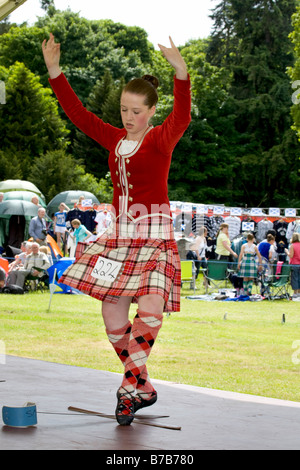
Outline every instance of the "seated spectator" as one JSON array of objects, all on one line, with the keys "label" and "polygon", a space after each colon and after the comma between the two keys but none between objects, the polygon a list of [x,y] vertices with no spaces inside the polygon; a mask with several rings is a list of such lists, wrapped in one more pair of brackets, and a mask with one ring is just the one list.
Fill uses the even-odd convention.
[{"label": "seated spectator", "polygon": [[9,284],[17,285],[22,288],[24,287],[24,283],[27,276],[31,275],[35,277],[43,277],[46,270],[50,267],[50,263],[47,255],[41,252],[40,251],[40,245],[35,241],[32,245],[32,253],[28,255],[24,263],[24,267],[17,270],[10,271],[9,280]]},{"label": "seated spectator", "polygon": [[15,256],[15,260],[9,265],[9,274],[13,269],[18,269],[24,265],[27,256],[31,253],[32,249],[32,243],[27,241],[23,241],[21,244],[21,253]]},{"label": "seated spectator", "polygon": [[5,270],[1,267],[0,268],[0,289],[1,289],[5,286],[6,282],[6,274]]},{"label": "seated spectator", "polygon": [[40,252],[44,253],[48,257],[50,265],[51,266],[53,265],[53,261],[50,250],[48,247],[44,246],[40,246]]}]

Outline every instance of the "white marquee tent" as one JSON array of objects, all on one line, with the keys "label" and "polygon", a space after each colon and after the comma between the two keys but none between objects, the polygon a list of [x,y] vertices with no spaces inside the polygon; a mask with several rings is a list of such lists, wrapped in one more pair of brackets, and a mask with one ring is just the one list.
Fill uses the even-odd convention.
[{"label": "white marquee tent", "polygon": [[26,1],[27,0],[0,0],[0,21],[4,19],[11,13]]}]

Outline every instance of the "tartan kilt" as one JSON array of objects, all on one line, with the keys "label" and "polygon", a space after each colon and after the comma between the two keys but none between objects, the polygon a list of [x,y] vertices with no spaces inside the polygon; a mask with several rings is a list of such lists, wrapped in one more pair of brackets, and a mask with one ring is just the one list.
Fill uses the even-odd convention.
[{"label": "tartan kilt", "polygon": [[[89,245],[78,243],[75,262],[65,271],[59,281],[99,300],[113,303],[117,303],[120,296],[128,296],[133,297],[132,302],[137,303],[138,297],[149,294],[158,294],[165,299],[164,312],[171,312],[180,311],[181,267],[176,241],[174,240],[109,237],[105,232],[99,239]],[[111,276],[107,272],[103,272],[112,266],[117,266]]]},{"label": "tartan kilt", "polygon": [[253,255],[248,253],[244,255],[241,265],[239,273],[239,276],[242,277],[256,278],[257,276],[257,267],[255,259],[255,255]]}]

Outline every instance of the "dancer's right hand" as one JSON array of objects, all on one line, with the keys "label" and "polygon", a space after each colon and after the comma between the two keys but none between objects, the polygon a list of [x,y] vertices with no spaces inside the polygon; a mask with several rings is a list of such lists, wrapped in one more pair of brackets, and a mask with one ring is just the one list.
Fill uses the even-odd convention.
[{"label": "dancer's right hand", "polygon": [[59,64],[60,58],[60,44],[56,43],[54,37],[52,33],[50,33],[50,37],[48,41],[45,39],[42,44],[42,49],[44,58],[49,74],[52,79],[60,75],[61,71]]}]

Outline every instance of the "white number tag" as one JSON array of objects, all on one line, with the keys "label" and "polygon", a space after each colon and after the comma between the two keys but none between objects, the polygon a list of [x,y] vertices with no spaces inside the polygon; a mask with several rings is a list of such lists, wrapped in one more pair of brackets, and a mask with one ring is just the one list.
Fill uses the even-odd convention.
[{"label": "white number tag", "polygon": [[104,281],[113,282],[116,278],[122,266],[122,262],[119,262],[115,261],[99,256],[99,257],[95,266],[91,274],[92,276],[93,277]]}]

